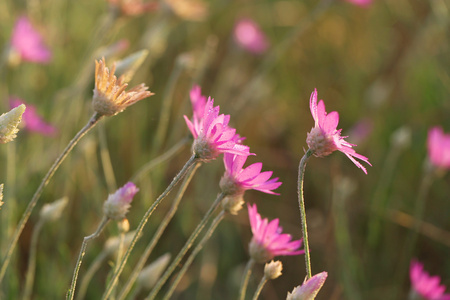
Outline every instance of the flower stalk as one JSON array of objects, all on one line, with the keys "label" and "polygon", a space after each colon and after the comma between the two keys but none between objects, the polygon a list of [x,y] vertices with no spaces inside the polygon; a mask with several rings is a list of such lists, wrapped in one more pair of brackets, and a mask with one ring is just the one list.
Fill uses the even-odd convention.
[{"label": "flower stalk", "polygon": [[251,257],[247,264],[241,281],[241,286],[239,294],[239,300],[244,300],[249,280],[252,271],[253,265],[254,267],[255,261]]}]

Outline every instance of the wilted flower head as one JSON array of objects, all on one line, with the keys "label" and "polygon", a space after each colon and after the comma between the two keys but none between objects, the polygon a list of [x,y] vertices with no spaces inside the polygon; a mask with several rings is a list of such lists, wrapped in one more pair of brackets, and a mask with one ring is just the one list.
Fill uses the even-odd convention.
[{"label": "wilted flower head", "polygon": [[432,127],[428,132],[428,141],[427,139],[428,155],[429,159],[434,166],[439,168],[450,169],[450,134],[445,134],[442,129],[443,128],[437,127]]},{"label": "wilted flower head", "polygon": [[250,189],[258,190],[259,191],[270,194],[278,194],[272,191],[279,187],[282,183],[278,181],[278,178],[274,178],[270,179],[273,173],[272,171],[261,172],[262,168],[262,163],[254,163],[243,170],[243,166],[248,156],[249,155],[240,155],[225,153],[224,156],[225,173],[220,182],[220,186],[223,192],[228,195],[241,194]]},{"label": "wilted flower head", "polygon": [[276,256],[285,255],[296,255],[303,254],[305,250],[298,250],[302,244],[302,240],[291,241],[291,235],[287,234],[282,234],[282,227],[279,227],[279,219],[275,219],[269,222],[267,218],[263,219],[261,217],[258,213],[256,203],[252,206],[248,205],[248,210],[250,223],[253,236],[249,246],[250,257],[257,262],[264,263],[272,259]]},{"label": "wilted flower head", "polygon": [[51,125],[45,122],[38,114],[36,110],[36,107],[30,104],[27,104],[21,100],[17,98],[10,98],[10,106],[13,108],[18,106],[22,104],[26,104],[27,109],[23,114],[23,123],[26,129],[30,131],[39,133],[43,135],[49,136],[54,135],[57,131],[57,129]]},{"label": "wilted flower head", "polygon": [[282,274],[282,265],[281,261],[273,261],[273,260],[270,262],[265,264],[264,270],[264,274],[265,278],[273,280],[281,276]]},{"label": "wilted flower head", "polygon": [[314,155],[318,157],[323,157],[328,155],[337,150],[343,152],[355,165],[363,170],[367,174],[365,167],[354,158],[357,158],[365,162],[370,165],[368,158],[357,153],[351,146],[357,146],[349,143],[344,140],[345,136],[341,136],[342,129],[337,130],[337,126],[339,121],[339,115],[336,111],[330,112],[328,115],[325,110],[325,106],[323,100],[320,100],[317,104],[317,90],[315,89],[310,98],[310,108],[313,118],[315,121],[315,127],[308,133],[306,141],[310,150],[312,150]]},{"label": "wilted flower head", "polygon": [[44,44],[41,35],[35,30],[27,17],[23,16],[16,21],[13,31],[11,39],[11,43],[12,49],[15,53],[19,55],[22,60],[31,62],[44,63],[48,63],[50,60],[52,55],[50,51]]},{"label": "wilted flower head", "polygon": [[234,38],[238,45],[244,49],[252,53],[256,54],[260,54],[266,51],[269,45],[268,41],[265,35],[256,23],[250,19],[246,18],[238,21],[234,28]]},{"label": "wilted flower head", "polygon": [[293,293],[288,293],[286,300],[313,300],[316,296],[320,290],[324,283],[327,277],[328,273],[326,272],[322,272],[315,275],[309,279],[300,286],[295,287],[292,292]]},{"label": "wilted flower head", "polygon": [[117,190],[114,194],[109,194],[108,198],[104,204],[103,208],[105,216],[111,219],[116,220],[120,220],[124,218],[129,209],[131,205],[130,204],[133,199],[134,195],[140,190],[132,182],[128,182],[121,188]]},{"label": "wilted flower head", "polygon": [[153,1],[144,2],[141,0],[108,0],[108,1],[112,6],[117,7],[124,16],[136,16],[141,15],[148,12],[156,10],[159,7],[158,2],[151,0]]},{"label": "wilted flower head", "polygon": [[9,112],[5,113],[0,116],[0,143],[7,143],[13,140],[17,135],[16,135],[19,130],[18,127],[22,119],[22,116],[25,111],[26,105],[22,104],[17,107],[10,110]]},{"label": "wilted flower head", "polygon": [[193,122],[184,116],[186,123],[194,138],[193,151],[199,159],[206,160],[214,159],[221,153],[231,153],[243,155],[250,155],[249,151],[249,147],[240,144],[241,139],[234,128],[229,127],[228,124],[230,119],[229,115],[219,114],[219,106],[214,107],[214,100],[209,97],[203,110],[203,114],[201,116],[201,94],[194,102],[193,99],[199,95],[195,94],[191,100],[193,104],[194,112],[194,117]]},{"label": "wilted flower head", "polygon": [[439,276],[430,276],[424,269],[422,264],[416,260],[412,260],[410,266],[410,277],[412,288],[412,294],[418,295],[426,300],[450,300],[450,294],[444,294],[446,287],[440,284],[440,280],[441,280]]},{"label": "wilted flower head", "polygon": [[111,71],[106,67],[105,58],[99,61],[95,61],[95,85],[93,99],[93,108],[99,115],[106,116],[111,116],[121,112],[129,106],[154,94],[146,90],[149,88],[143,84],[134,87],[128,91],[125,91],[128,85],[121,76],[118,80],[114,74],[116,66],[114,62]]},{"label": "wilted flower head", "polygon": [[345,0],[348,2],[361,7],[368,7],[372,2],[372,0]]}]

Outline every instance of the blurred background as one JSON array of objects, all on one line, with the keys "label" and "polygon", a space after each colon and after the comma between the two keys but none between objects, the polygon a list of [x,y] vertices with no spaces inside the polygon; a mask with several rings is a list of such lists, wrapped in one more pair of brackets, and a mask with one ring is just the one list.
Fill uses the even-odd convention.
[{"label": "blurred background", "polygon": [[[91,104],[93,86],[94,60],[105,56],[107,65],[145,48],[148,53],[129,85],[145,83],[155,95],[132,106],[119,115],[105,119],[78,144],[47,187],[21,238],[2,288],[7,299],[17,299],[23,286],[33,228],[39,220],[38,211],[43,204],[67,196],[70,202],[59,220],[44,225],[38,244],[34,299],[58,299],[67,291],[83,237],[94,232],[102,216],[102,206],[108,195],[133,177],[143,165],[167,151],[189,134],[182,115],[192,116],[188,90],[198,83],[204,95],[213,97],[223,113],[231,115],[231,123],[256,156],[249,158],[247,164],[259,162],[283,182],[278,196],[248,190],[244,200],[257,204],[261,215],[270,219],[280,218],[280,225],[296,239],[302,238],[297,197],[297,167],[306,147],[306,135],[314,125],[309,108],[309,95],[317,87],[319,99],[324,99],[328,112],[336,110],[340,116],[339,125],[348,141],[358,145],[355,149],[372,163],[367,176],[340,152],[325,158],[309,158],[304,183],[313,273],[328,271],[328,278],[317,299],[406,299],[409,292],[409,263],[413,257],[423,262],[427,271],[442,278],[444,285],[450,286],[450,177],[445,171],[437,176],[427,173],[427,131],[435,125],[450,133],[450,35],[449,0],[374,0],[366,5],[340,0],[258,0],[234,1],[168,0],[159,2],[83,0],[72,1],[54,0],[1,0],[0,5],[0,44],[3,48],[0,87],[0,112],[9,110],[9,97],[16,97],[36,107],[36,112],[57,130],[51,136],[21,129],[15,142],[0,147],[0,182],[5,183],[4,204],[1,213],[1,244],[2,256],[17,222],[45,173],[73,136],[89,119],[93,112]],[[235,299],[248,255],[248,244],[251,238],[247,210],[243,209],[237,216],[228,216],[219,227],[178,287],[174,299]],[[220,191],[218,183],[225,169],[221,158],[200,167],[190,185],[178,211],[149,260],[153,260],[165,253],[176,254]],[[135,184],[140,188],[128,216],[131,229],[136,227],[143,213],[164,189],[190,156],[189,141],[175,156],[139,177]],[[10,47],[14,23],[22,16],[27,16],[53,55],[46,64],[11,59]],[[283,276],[266,284],[260,299],[285,299],[287,292],[304,281],[304,256],[280,257],[284,265]],[[153,214],[121,277],[125,279],[170,206],[174,191]],[[89,244],[80,274],[80,279],[101,251],[106,240],[119,232],[116,225],[111,223],[101,236]],[[95,274],[87,291],[86,299],[100,299],[115,258],[109,257]],[[252,294],[262,275],[263,266],[257,266],[250,281],[248,294]],[[243,21],[250,25],[239,34],[238,24]],[[260,37],[258,45],[252,48],[253,35]],[[143,299],[149,291],[142,291],[135,299]],[[425,199],[421,209],[419,197]]]}]

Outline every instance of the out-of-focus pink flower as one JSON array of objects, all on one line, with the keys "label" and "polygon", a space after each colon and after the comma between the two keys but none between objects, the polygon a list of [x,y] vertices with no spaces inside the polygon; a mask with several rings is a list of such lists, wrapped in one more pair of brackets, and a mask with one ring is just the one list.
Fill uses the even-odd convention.
[{"label": "out-of-focus pink flower", "polygon": [[129,209],[131,205],[130,204],[133,199],[135,195],[139,190],[133,182],[128,182],[121,188],[117,190],[114,194],[110,194],[103,207],[106,218],[107,217],[114,220],[122,220],[125,216]]},{"label": "out-of-focus pink flower", "polygon": [[371,6],[372,0],[345,0],[348,2],[361,7],[368,7],[370,4]]},{"label": "out-of-focus pink flower", "polygon": [[11,39],[11,44],[13,51],[19,54],[21,59],[27,61],[41,63],[48,63],[51,59],[52,55],[50,50],[44,45],[41,35],[35,30],[30,22],[27,17],[23,16],[16,21],[13,31]]},{"label": "out-of-focus pink flower", "polygon": [[209,160],[214,159],[221,153],[230,153],[244,155],[250,155],[249,148],[250,147],[242,145],[238,142],[243,138],[240,138],[235,129],[228,126],[230,115],[219,114],[219,106],[214,107],[214,99],[209,97],[203,110],[203,114],[200,118],[202,97],[194,93],[194,101],[192,101],[194,110],[194,117],[193,122],[184,116],[186,123],[194,138],[193,150],[197,157],[202,160]]},{"label": "out-of-focus pink flower", "polygon": [[446,287],[440,284],[441,280],[439,276],[430,276],[424,269],[422,264],[416,260],[412,260],[410,266],[410,277],[412,288],[412,292],[421,296],[426,300],[450,300],[450,294],[444,294]]},{"label": "out-of-focus pink flower", "polygon": [[267,218],[263,219],[261,217],[258,213],[256,203],[252,206],[248,205],[248,210],[250,223],[253,236],[249,246],[249,250],[251,258],[260,263],[264,263],[272,259],[276,256],[285,255],[296,255],[303,254],[305,250],[298,250],[302,244],[302,240],[291,241],[291,235],[287,234],[282,234],[282,227],[279,227],[279,219],[275,219],[269,222]]},{"label": "out-of-focus pink flower", "polygon": [[22,104],[25,104],[27,108],[23,115],[23,123],[26,130],[39,133],[43,135],[51,136],[57,133],[57,129],[53,126],[44,121],[38,114],[36,110],[36,107],[30,104],[26,103],[21,100],[17,98],[10,98],[10,107],[13,108],[18,106]]},{"label": "out-of-focus pink flower", "polygon": [[322,272],[315,275],[309,279],[300,286],[293,289],[292,293],[288,293],[286,300],[310,300],[314,299],[322,287],[327,277],[328,273],[326,272]]},{"label": "out-of-focus pink flower", "polygon": [[428,156],[432,164],[437,167],[448,169],[450,169],[450,134],[445,134],[442,129],[443,128],[438,127],[434,127],[429,130],[428,135],[427,143],[428,151]]},{"label": "out-of-focus pink flower", "polygon": [[266,51],[269,45],[267,38],[265,35],[256,23],[250,19],[245,18],[238,21],[235,26],[234,31],[234,38],[237,43],[243,48],[248,51],[255,54],[260,54]]},{"label": "out-of-focus pink flower", "polygon": [[250,189],[258,190],[259,191],[270,194],[278,194],[272,191],[280,186],[282,183],[278,181],[278,178],[274,178],[270,179],[273,173],[272,171],[261,172],[262,168],[262,163],[258,162],[251,165],[244,169],[243,166],[248,156],[246,155],[240,155],[225,153],[224,156],[225,173],[220,182],[221,190],[228,195],[241,194]]},{"label": "out-of-focus pink flower", "polygon": [[342,129],[337,130],[337,126],[339,121],[339,115],[335,110],[327,114],[325,110],[325,106],[323,100],[320,100],[317,104],[317,90],[315,89],[310,98],[310,108],[313,118],[315,121],[315,127],[308,133],[306,141],[310,150],[312,150],[314,155],[318,157],[323,157],[328,155],[337,150],[343,152],[355,165],[363,170],[367,175],[367,171],[363,165],[354,158],[357,158],[365,162],[370,165],[368,158],[357,153],[352,147],[357,145],[351,144],[344,140],[345,136],[341,136]]}]

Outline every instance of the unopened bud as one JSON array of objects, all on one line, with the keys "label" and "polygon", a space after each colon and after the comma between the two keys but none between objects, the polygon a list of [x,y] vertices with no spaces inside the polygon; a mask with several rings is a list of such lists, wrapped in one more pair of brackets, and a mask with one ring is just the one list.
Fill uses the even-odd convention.
[{"label": "unopened bud", "polygon": [[104,204],[103,208],[105,216],[111,219],[116,220],[123,220],[131,205],[130,204],[134,196],[139,190],[132,182],[129,182],[121,188],[117,190],[114,194],[110,194],[108,198]]},{"label": "unopened bud", "polygon": [[19,130],[18,127],[22,119],[22,116],[25,111],[26,105],[22,104],[12,109],[8,112],[1,115],[0,118],[0,143],[7,143],[13,140],[17,135],[16,135]]},{"label": "unopened bud", "polygon": [[293,289],[292,293],[288,293],[286,300],[314,300],[324,283],[327,277],[328,273],[326,272],[322,272],[315,275],[309,279],[300,286]]},{"label": "unopened bud", "polygon": [[57,220],[61,216],[64,209],[67,206],[68,202],[68,197],[64,197],[52,203],[44,204],[40,212],[40,216],[42,220],[47,221],[53,221]]},{"label": "unopened bud", "polygon": [[243,198],[243,194],[237,194],[239,195],[229,196],[225,197],[222,203],[223,210],[233,215],[237,215],[240,210],[242,209],[244,202]]},{"label": "unopened bud", "polygon": [[272,280],[277,278],[282,275],[282,265],[281,261],[273,261],[273,260],[270,262],[265,264],[264,271],[264,275],[267,279],[271,279]]},{"label": "unopened bud", "polygon": [[166,268],[172,256],[168,253],[166,253],[150,264],[143,269],[142,270],[137,279],[137,283],[142,287],[149,290],[155,285],[157,281],[161,276],[161,275]]},{"label": "unopened bud", "polygon": [[[105,252],[111,254],[117,251],[119,247],[121,241],[120,237],[116,236],[115,236],[108,239],[105,244]],[[124,248],[128,248],[135,234],[135,230],[127,233],[123,239],[123,244]]]}]

